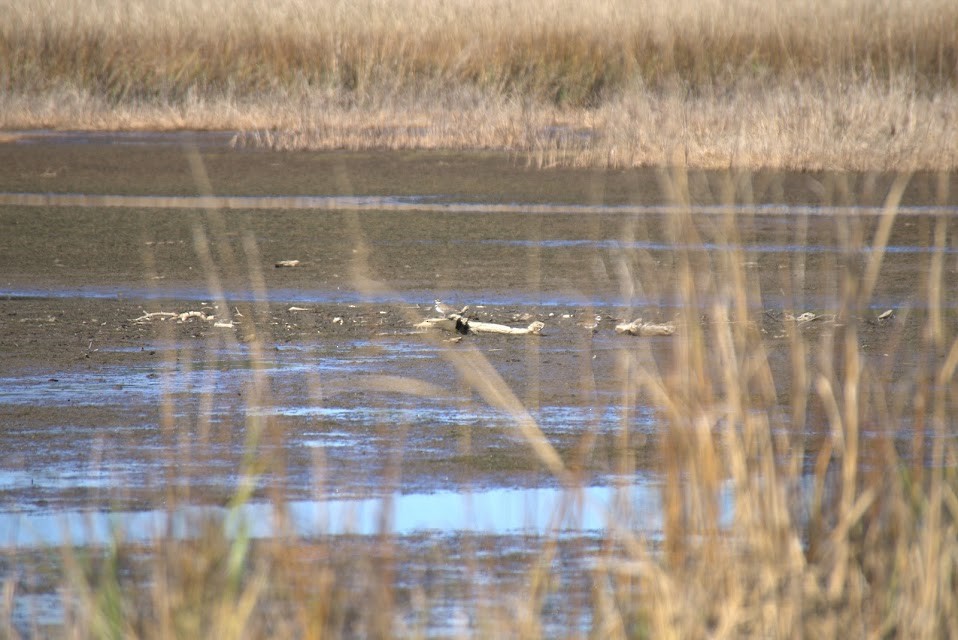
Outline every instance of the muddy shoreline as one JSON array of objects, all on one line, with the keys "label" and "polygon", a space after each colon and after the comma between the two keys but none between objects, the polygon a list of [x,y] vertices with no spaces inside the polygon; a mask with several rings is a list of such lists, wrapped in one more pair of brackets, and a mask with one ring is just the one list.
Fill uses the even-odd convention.
[{"label": "muddy shoreline", "polygon": [[[278,151],[230,148],[227,136],[218,132],[176,132],[147,135],[136,132],[53,132],[21,132],[0,144],[0,192],[118,194],[171,196],[210,195],[434,196],[449,201],[495,203],[664,204],[672,202],[661,181],[674,170],[654,167],[623,169],[534,168],[510,153],[495,151]],[[688,184],[692,203],[721,204],[732,194],[737,202],[760,204],[881,206],[896,174],[881,172],[850,172],[712,171],[692,170]],[[918,172],[911,179],[902,197],[903,206],[955,205],[958,201],[958,172]]]},{"label": "muddy shoreline", "polygon": [[[201,194],[422,196],[450,202],[599,204],[614,207],[600,214],[346,211],[263,211],[103,207],[0,206],[0,367],[7,396],[0,409],[14,475],[3,491],[12,502],[34,510],[84,505],[144,507],[164,502],[167,482],[178,468],[190,468],[185,499],[221,504],[231,496],[247,444],[250,407],[272,407],[261,448],[278,471],[261,482],[256,495],[314,496],[318,485],[359,496],[380,490],[421,491],[489,486],[535,486],[555,483],[502,414],[457,377],[455,349],[477,349],[542,424],[547,439],[588,482],[604,482],[620,469],[653,468],[658,433],[654,411],[622,393],[623,357],[667,365],[673,352],[670,337],[641,340],[614,335],[615,320],[674,321],[683,311],[675,293],[681,258],[721,281],[722,216],[697,218],[689,235],[677,238],[666,213],[623,214],[614,205],[654,205],[667,203],[662,171],[527,170],[504,154],[235,151],[216,144],[120,144],[121,136],[83,140],[30,140],[0,145],[0,192],[177,195]],[[867,245],[877,225],[877,216],[851,220],[749,214],[735,231],[747,275],[763,292],[752,311],[770,340],[787,399],[789,367],[783,317],[810,310],[826,320],[801,328],[814,338],[833,330],[841,272],[863,268],[868,252],[849,253],[848,246]],[[896,221],[872,304],[857,312],[865,353],[892,362],[881,371],[892,381],[908,375],[925,323],[924,298],[935,215],[914,214]],[[752,204],[880,206],[894,177],[883,175],[758,174],[749,178],[697,172],[688,177],[693,200],[710,204],[728,187]],[[413,324],[431,314],[434,297],[472,306],[482,320],[522,325],[535,318],[547,324],[543,338],[470,337],[459,346],[414,333]],[[955,206],[955,176],[917,175],[910,181],[901,201],[908,206]],[[449,393],[448,399],[411,398],[369,384],[390,376],[425,382]],[[135,321],[146,313],[200,311],[232,326],[199,319]],[[259,366],[268,369],[266,390],[251,388]],[[615,438],[624,419],[631,436],[624,451]],[[82,479],[67,488],[51,477],[65,473]],[[709,298],[702,298],[698,320],[708,326]],[[588,452],[581,451],[583,431],[597,433]],[[282,260],[299,260],[294,268],[276,268]],[[23,385],[37,395],[17,395]]]}]

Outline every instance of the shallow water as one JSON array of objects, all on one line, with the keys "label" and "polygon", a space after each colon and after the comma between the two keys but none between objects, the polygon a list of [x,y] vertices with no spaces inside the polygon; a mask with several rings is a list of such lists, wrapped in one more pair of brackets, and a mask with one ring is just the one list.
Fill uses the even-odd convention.
[{"label": "shallow water", "polygon": [[[278,505],[250,502],[234,510],[217,507],[186,506],[169,511],[61,511],[43,514],[0,513],[0,548],[22,550],[62,545],[107,546],[117,537],[131,544],[151,543],[171,533],[176,539],[196,536],[200,523],[218,522],[228,539],[236,538],[240,526],[252,540],[290,534],[307,539],[335,535],[380,535],[384,533],[405,536],[421,533],[542,536],[598,534],[608,529],[611,522],[654,540],[662,531],[659,487],[647,478],[638,477],[621,487],[589,487],[571,490],[550,488],[516,489],[499,488],[470,492],[441,491],[423,494],[394,494],[381,498],[308,501],[294,501]],[[726,492],[723,521],[731,522],[731,503]]]},{"label": "shallow water", "polygon": [[[504,160],[410,157],[400,192],[385,192],[402,161],[389,157],[223,152],[213,141],[202,148],[219,195],[198,200],[191,176],[175,174],[187,151],[146,138],[117,150],[93,141],[32,141],[17,174],[0,178],[0,373],[0,545],[10,552],[67,544],[99,547],[119,533],[128,541],[147,544],[163,531],[188,539],[209,518],[233,533],[244,519],[256,539],[280,534],[273,512],[277,493],[296,537],[377,535],[386,530],[402,538],[463,535],[575,539],[609,535],[609,505],[620,491],[615,519],[651,541],[662,536],[659,442],[666,427],[662,413],[634,384],[637,368],[670,373],[684,318],[697,317],[708,328],[717,307],[732,307],[732,291],[723,286],[741,265],[749,295],[746,306],[761,325],[782,414],[787,416],[792,369],[782,317],[810,310],[823,318],[800,329],[816,349],[835,329],[844,274],[864,272],[881,219],[882,178],[848,176],[844,186],[862,190],[856,203],[821,197],[821,186],[842,182],[825,176],[756,177],[768,197],[730,208],[707,202],[676,208],[663,201],[655,172],[523,173]],[[958,214],[955,203],[933,196],[933,177],[918,176],[892,226],[873,295],[856,310],[865,361],[891,392],[905,398],[913,385],[928,303],[927,274],[934,256],[942,257],[944,282],[958,282],[954,234],[932,250],[935,224]],[[581,465],[580,489],[566,489],[541,464],[517,429],[523,417],[468,378],[469,370],[486,363],[560,455]],[[438,297],[485,320],[525,327],[533,318],[546,324],[544,336],[467,336],[457,345],[414,329]],[[813,406],[803,425],[780,419],[779,432],[812,466],[826,419]],[[615,334],[614,324],[637,317],[680,321],[676,338],[636,338]],[[290,176],[293,163],[341,171],[337,191],[305,193]],[[201,310],[233,325],[217,329],[211,321],[135,320],[146,312]],[[908,461],[913,426],[902,417],[891,437]],[[235,512],[226,507],[245,478],[255,483],[251,500]],[[956,293],[946,286],[938,306],[955,320]],[[735,495],[726,487],[721,496],[723,522],[730,522]],[[370,194],[343,193],[342,174],[369,188]],[[864,439],[887,437],[887,424],[863,424]],[[686,266],[694,273],[692,296],[678,294]],[[692,188],[702,195],[719,182],[701,175]],[[289,258],[302,261],[295,269],[273,267]],[[249,175],[261,175],[265,184],[250,186]],[[250,469],[250,451],[263,465]]]}]

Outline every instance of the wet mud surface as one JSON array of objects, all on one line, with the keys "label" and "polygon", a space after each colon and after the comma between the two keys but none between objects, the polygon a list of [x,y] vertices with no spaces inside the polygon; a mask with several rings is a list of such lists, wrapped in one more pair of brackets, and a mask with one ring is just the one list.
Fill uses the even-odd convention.
[{"label": "wet mud surface", "polygon": [[[477,309],[476,316],[521,325],[530,315],[548,321],[547,335],[537,337],[477,335],[453,343],[454,335],[415,330],[410,318],[435,315],[426,306],[377,304],[233,306],[232,328],[215,327],[215,320],[165,318],[135,321],[151,309],[195,310],[216,316],[216,307],[199,301],[137,301],[15,298],[0,301],[3,359],[2,417],[9,469],[4,488],[7,497],[26,507],[59,508],[92,504],[141,507],[163,502],[169,482],[182,483],[195,499],[216,504],[229,500],[241,472],[252,428],[262,429],[257,447],[270,468],[260,479],[261,497],[280,487],[288,498],[309,498],[321,490],[340,497],[378,495],[393,488],[406,492],[555,483],[514,432],[513,418],[500,408],[488,406],[458,375],[453,359],[474,351],[487,359],[517,397],[530,405],[553,445],[570,457],[584,432],[595,428],[600,440],[583,464],[593,472],[610,472],[615,464],[614,437],[619,428],[618,385],[614,378],[620,346],[607,320],[607,335],[595,334],[578,325],[584,311],[566,308],[540,313],[509,307]],[[646,443],[632,451],[643,463],[652,444],[650,414],[634,428]],[[425,397],[415,385],[429,385]]]},{"label": "wet mud surface", "polygon": [[[786,407],[791,390],[790,330],[808,339],[810,363],[851,322],[876,379],[903,399],[915,381],[928,321],[928,286],[939,220],[954,215],[954,176],[914,176],[905,190],[871,298],[856,309],[839,306],[845,276],[863,277],[881,219],[878,213],[892,176],[759,175],[733,185],[717,174],[689,176],[693,200],[714,207],[728,188],[750,204],[731,219],[716,209],[694,209],[687,217],[659,208],[670,201],[662,172],[532,171],[501,155],[307,153],[281,154],[203,146],[60,142],[0,143],[0,192],[122,194],[177,196],[200,194],[406,196],[450,203],[447,210],[251,210],[221,208],[0,206],[0,496],[8,512],[36,516],[88,510],[149,511],[180,504],[227,505],[244,477],[254,480],[253,502],[337,500],[551,488],[558,484],[517,427],[526,411],[578,481],[586,487],[633,481],[654,488],[663,417],[647,397],[633,391],[638,368],[675,375],[676,350],[692,322],[708,336],[732,322],[753,322],[766,343],[780,404]],[[415,329],[422,319],[436,316],[435,299],[442,299],[478,320],[522,327],[537,319],[546,325],[542,336],[458,335]],[[786,439],[813,458],[827,422],[815,403]],[[454,203],[591,205],[594,212],[457,210]],[[714,303],[730,308],[722,283],[741,277],[749,293],[746,318],[717,318]],[[676,324],[673,337],[641,338],[616,334],[614,326],[635,318]],[[946,221],[939,251],[943,282],[958,282],[954,234]],[[413,524],[407,542],[421,555],[450,539],[421,541]],[[941,299],[944,322],[955,323],[955,293],[946,286]],[[906,423],[901,426],[903,456],[910,440]],[[675,293],[690,286],[692,304]],[[484,538],[480,545],[504,545],[502,539]],[[569,562],[581,569],[585,551]],[[791,322],[803,312],[813,320]]]},{"label": "wet mud surface", "polygon": [[[664,187],[661,179],[673,172],[656,168],[617,170],[558,168],[540,170],[526,166],[524,160],[496,151],[469,153],[435,151],[363,152],[280,152],[230,149],[226,135],[214,132],[171,134],[35,132],[26,132],[15,142],[0,143],[0,192],[43,193],[126,194],[166,196],[221,195],[280,196],[313,195],[433,197],[455,202],[505,203],[660,204],[673,201]],[[760,172],[728,176],[728,172],[702,172],[690,177],[688,184],[691,203],[714,205],[724,203],[734,194],[735,201],[761,204],[882,206],[895,176],[881,173],[851,174]],[[958,178],[953,174],[915,174],[901,198],[904,206],[954,205],[958,200]],[[198,172],[194,161],[198,158],[203,166]]]},{"label": "wet mud surface", "polygon": [[[732,227],[713,210],[676,224],[674,212],[620,212],[622,202],[667,202],[656,172],[530,172],[501,157],[428,154],[285,154],[155,145],[100,144],[1,144],[2,190],[104,193],[196,193],[200,165],[217,192],[418,194],[463,200],[611,204],[599,213],[410,211],[315,211],[6,206],[0,209],[0,358],[2,415],[10,475],[2,488],[15,503],[32,507],[116,502],[143,505],[160,501],[173,474],[199,499],[222,503],[229,497],[249,442],[250,412],[267,416],[256,445],[279,471],[261,478],[262,493],[277,485],[299,497],[323,489],[352,495],[389,488],[410,491],[493,485],[532,486],[551,481],[500,408],[488,406],[457,368],[457,353],[476,351],[531,412],[567,463],[598,479],[626,461],[628,469],[650,467],[657,431],[653,410],[624,395],[622,377],[631,357],[667,367],[674,338],[637,339],[614,334],[614,324],[640,316],[653,321],[689,320],[676,296],[683,264],[701,275],[698,319],[707,327],[715,290],[730,268],[723,255],[733,250],[757,295],[750,301],[764,333],[785,350],[785,317],[811,311],[820,319],[801,329],[812,334],[835,324],[842,273],[863,271],[879,216],[764,213],[762,208],[738,214]],[[870,306],[855,310],[866,349],[907,355],[909,343],[920,338],[934,216],[915,209],[897,218]],[[458,344],[420,333],[412,325],[432,315],[435,298],[470,307],[474,318],[521,327],[535,319],[546,323],[545,336],[469,336]],[[880,176],[818,177],[756,176],[748,186],[780,204],[804,196],[804,207],[821,203],[809,183],[825,181],[838,197],[877,202],[888,181]],[[947,200],[938,176],[916,176],[904,200]],[[715,175],[691,176],[692,192],[713,193],[726,187]],[[623,427],[634,435],[626,452],[617,449],[615,433]],[[912,366],[906,355],[896,355],[889,377]],[[588,453],[577,452],[584,432],[597,432]],[[392,378],[432,385],[412,393]],[[212,319],[169,317],[194,310]],[[298,260],[294,268],[277,268],[282,260]],[[950,252],[945,269],[955,272]]]}]

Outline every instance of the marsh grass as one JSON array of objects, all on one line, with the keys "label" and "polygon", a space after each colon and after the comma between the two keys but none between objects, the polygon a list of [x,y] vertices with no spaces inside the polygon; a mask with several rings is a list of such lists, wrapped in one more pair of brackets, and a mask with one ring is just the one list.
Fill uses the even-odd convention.
[{"label": "marsh grass", "polygon": [[589,109],[566,109],[548,105],[530,105],[508,98],[469,97],[461,107],[440,96],[421,103],[401,98],[371,109],[345,109],[321,100],[302,117],[294,115],[274,130],[252,129],[236,135],[233,146],[286,150],[309,149],[504,149],[512,151],[520,164],[542,168],[561,166],[622,168],[640,166],[682,166],[714,169],[761,168],[812,170],[939,170],[958,166],[958,129],[951,115],[958,94],[950,89],[930,96],[917,92],[913,79],[902,77],[890,84],[868,82],[845,86],[817,80],[798,80],[786,86],[743,81],[729,91],[626,90]]},{"label": "marsh grass", "polygon": [[953,84],[957,79],[958,8],[942,0],[879,4],[862,1],[801,3],[736,0],[732,2],[654,2],[641,5],[615,0],[584,5],[568,0],[519,3],[512,0],[353,2],[289,0],[236,2],[167,0],[153,3],[99,0],[81,5],[65,0],[36,3],[5,2],[2,44],[3,77],[8,89],[49,88],[49,83],[77,86],[115,100],[230,92],[247,93],[276,87],[297,88],[304,85],[346,90],[359,104],[368,96],[399,88],[470,84],[485,92],[518,94],[562,104],[587,106],[637,79],[654,89],[680,80],[694,91],[717,84],[725,86],[743,77],[779,76],[786,80],[822,74],[841,78],[915,76],[921,89]]},{"label": "marsh grass", "polygon": [[0,126],[5,128],[128,129],[232,129],[246,132],[239,142],[281,148],[496,148],[514,150],[538,165],[567,164],[626,166],[680,162],[692,167],[928,169],[954,168],[958,136],[953,118],[958,76],[958,8],[944,0],[886,3],[851,0],[828,2],[658,0],[640,4],[619,0],[585,4],[564,0],[521,3],[514,0],[357,2],[289,0],[123,2],[119,0],[20,2],[3,1],[0,10]]},{"label": "marsh grass", "polygon": [[[66,634],[72,637],[422,637],[430,634],[430,615],[449,598],[473,598],[476,614],[467,630],[481,636],[555,637],[557,619],[571,621],[560,635],[583,637],[574,622],[585,618],[591,636],[615,638],[785,637],[814,636],[942,637],[958,634],[958,493],[954,443],[958,356],[953,289],[945,284],[954,272],[947,213],[933,215],[921,235],[929,248],[927,277],[917,285],[926,304],[918,344],[904,344],[899,328],[886,335],[881,359],[863,343],[872,296],[881,279],[883,258],[907,175],[892,184],[879,218],[851,214],[831,220],[845,250],[829,266],[836,319],[813,332],[786,319],[782,338],[763,331],[762,290],[740,242],[749,226],[731,206],[727,215],[696,221],[687,206],[706,180],[719,205],[750,201],[751,176],[731,171],[717,179],[675,168],[660,172],[662,189],[678,208],[667,220],[669,237],[680,247],[699,236],[723,248],[704,253],[677,249],[668,266],[676,278],[664,285],[651,256],[639,251],[620,254],[619,275],[624,296],[671,293],[683,303],[670,357],[657,357],[645,340],[628,341],[617,358],[626,407],[654,407],[664,526],[661,539],[646,539],[629,528],[636,515],[625,506],[611,514],[610,529],[595,550],[584,543],[576,551],[589,559],[588,590],[576,592],[556,566],[560,547],[578,543],[555,538],[528,540],[530,553],[507,560],[477,539],[427,551],[425,565],[439,572],[453,554],[462,565],[462,584],[433,590],[410,576],[404,548],[390,533],[386,513],[376,537],[304,540],[283,529],[271,540],[253,541],[243,531],[228,536],[221,518],[199,523],[193,540],[163,535],[148,549],[116,539],[106,551],[63,549],[63,590],[68,607]],[[560,455],[527,410],[535,395],[520,401],[479,349],[449,348],[443,353],[458,373],[457,389],[513,416],[517,440],[562,484],[576,487],[595,443],[595,433],[585,432],[575,450]],[[245,273],[257,295],[244,336],[254,354],[266,346],[257,324],[269,320],[261,306],[266,296],[255,239],[246,236],[238,253],[221,243],[226,223],[221,211],[198,212],[194,244],[213,298],[222,297],[221,277]],[[283,430],[256,410],[270,405],[269,379],[258,372],[249,401],[247,452],[230,508],[236,513],[249,500],[253,480],[266,470],[282,477],[282,461],[259,447],[267,438],[282,446]],[[795,316],[804,309],[806,256],[796,254],[780,281]],[[354,285],[366,293],[383,290],[370,266],[357,216]],[[617,440],[616,472],[626,483],[637,462],[628,455],[631,432],[625,416]],[[176,440],[172,410],[164,412],[172,459],[188,460],[205,441]],[[189,483],[171,483],[168,508],[190,501]],[[623,241],[642,239],[647,232],[640,217],[623,228]],[[278,523],[284,522],[282,482],[269,490]],[[840,173],[822,193],[855,194]],[[398,392],[424,393],[417,380],[391,379]],[[402,436],[391,456],[392,479],[402,474]],[[200,193],[210,193],[198,155],[191,156]],[[509,577],[500,576],[503,561],[519,568]],[[201,434],[209,416],[197,415],[194,431]],[[538,362],[536,343],[530,343],[527,360]],[[904,358],[910,364],[901,370],[888,363]],[[786,358],[788,367],[773,367],[774,358]],[[319,456],[315,476],[327,473]]]},{"label": "marsh grass", "polygon": [[[786,325],[793,374],[784,389],[770,367],[771,344],[748,309],[761,308],[761,293],[744,268],[745,256],[735,251],[714,253],[705,266],[680,253],[676,259],[689,329],[667,373],[639,365],[636,383],[663,415],[662,453],[665,478],[666,537],[659,557],[630,542],[626,562],[608,564],[622,590],[620,607],[652,630],[650,637],[758,636],[765,637],[835,636],[844,633],[901,637],[948,635],[955,633],[954,587],[955,475],[949,436],[953,428],[955,335],[938,333],[943,307],[931,305],[920,352],[939,354],[912,378],[893,382],[906,387],[904,407],[892,401],[890,381],[863,349],[861,334],[905,178],[890,189],[881,221],[835,220],[836,232],[848,239],[834,288],[839,304],[838,321],[811,342],[796,323]],[[718,519],[719,488],[727,481],[734,492],[734,522],[726,529]],[[911,451],[922,450],[921,463],[900,458],[902,428],[912,424]],[[943,292],[939,253],[932,253],[927,292]],[[685,173],[664,174],[665,188],[683,201]],[[800,310],[802,293],[793,270],[782,284]],[[716,231],[722,239],[735,239],[739,226],[731,215]],[[943,216],[936,222],[935,246],[942,247],[947,221]],[[702,299],[713,299],[706,326],[699,321]],[[676,237],[688,237],[688,220],[675,219]],[[636,591],[652,601],[636,607]],[[727,194],[736,191],[730,176]],[[872,248],[863,260],[861,246]]]}]

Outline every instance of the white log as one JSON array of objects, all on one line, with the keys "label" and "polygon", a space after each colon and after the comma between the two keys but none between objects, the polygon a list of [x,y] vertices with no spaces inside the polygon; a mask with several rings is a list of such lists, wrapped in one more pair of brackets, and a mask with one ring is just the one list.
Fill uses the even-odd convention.
[{"label": "white log", "polygon": [[514,335],[540,335],[545,323],[536,321],[525,327],[514,327],[493,323],[473,321],[458,314],[451,314],[446,317],[440,318],[429,318],[417,324],[415,328],[426,329],[438,329],[462,334],[471,333],[492,333]]},{"label": "white log", "polygon": [[540,321],[534,321],[526,327],[512,327],[494,323],[471,321],[468,324],[469,332],[482,333],[491,333],[517,335],[541,335],[541,332],[545,325]]},{"label": "white log", "polygon": [[169,318],[178,317],[180,314],[173,312],[150,312],[132,320],[132,322],[139,323],[147,322],[156,318],[164,319]]},{"label": "white log", "polygon": [[187,312],[180,313],[177,317],[179,322],[184,322],[191,318],[197,318],[203,321],[212,321],[215,319],[214,316],[208,315],[201,311],[185,311]]}]

